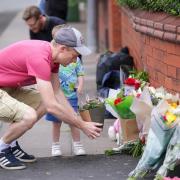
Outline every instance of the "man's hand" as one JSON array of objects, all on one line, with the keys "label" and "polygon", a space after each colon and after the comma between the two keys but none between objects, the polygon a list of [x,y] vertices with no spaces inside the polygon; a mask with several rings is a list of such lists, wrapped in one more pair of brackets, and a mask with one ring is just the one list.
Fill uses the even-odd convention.
[{"label": "man's hand", "polygon": [[81,128],[81,129],[89,138],[94,139],[100,136],[100,134],[102,130],[102,128],[99,128],[103,125],[101,123],[89,122],[81,121],[83,122]]}]

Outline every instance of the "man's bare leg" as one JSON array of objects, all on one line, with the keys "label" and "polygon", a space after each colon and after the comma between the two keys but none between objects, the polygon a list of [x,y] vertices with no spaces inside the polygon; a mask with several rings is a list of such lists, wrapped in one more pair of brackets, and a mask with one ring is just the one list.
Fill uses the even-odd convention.
[{"label": "man's bare leg", "polygon": [[4,143],[9,144],[14,140],[15,140],[22,136],[25,132],[32,128],[35,123],[39,121],[38,120],[46,113],[44,105],[41,103],[37,109],[36,111],[32,108],[28,108],[30,109],[26,112],[21,121],[12,123],[9,127],[9,128],[5,134],[4,134],[2,138],[4,142]]}]

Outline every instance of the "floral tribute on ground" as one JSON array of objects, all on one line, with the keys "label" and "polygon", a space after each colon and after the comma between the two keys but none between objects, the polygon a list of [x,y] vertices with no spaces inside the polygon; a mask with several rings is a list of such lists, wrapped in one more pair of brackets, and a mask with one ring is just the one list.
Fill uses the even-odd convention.
[{"label": "floral tribute on ground", "polygon": [[[120,123],[119,124],[119,140],[117,137],[113,139],[118,139],[118,147],[111,150],[107,150],[106,154],[110,155],[120,153],[124,153],[132,155],[135,157],[141,157],[135,169],[129,173],[129,179],[135,179],[142,178],[151,171],[158,168],[158,170],[155,179],[158,180],[162,179],[168,175],[168,171],[173,169],[178,163],[180,159],[180,111],[180,102],[178,94],[170,94],[162,87],[156,89],[149,84],[148,79],[148,74],[143,71],[138,72],[136,71],[129,76],[124,82],[124,86],[119,90],[116,96],[108,97],[105,101],[106,109],[114,115]],[[112,139],[112,128],[107,132]]]}]

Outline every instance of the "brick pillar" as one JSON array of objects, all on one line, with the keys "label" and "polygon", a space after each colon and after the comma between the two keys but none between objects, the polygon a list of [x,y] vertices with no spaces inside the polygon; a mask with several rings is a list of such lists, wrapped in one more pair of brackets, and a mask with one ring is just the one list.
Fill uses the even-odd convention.
[{"label": "brick pillar", "polygon": [[98,0],[97,2],[98,8],[98,12],[97,10],[98,14],[97,15],[98,19],[97,24],[98,22],[97,28],[98,26],[98,43],[99,51],[101,52],[107,50],[108,46],[108,36],[107,38],[108,34],[107,32],[108,30],[108,19],[107,4],[107,0]]},{"label": "brick pillar", "polygon": [[108,34],[109,50],[114,51],[118,51],[121,47],[121,16],[120,7],[117,5],[116,0],[108,0]]}]

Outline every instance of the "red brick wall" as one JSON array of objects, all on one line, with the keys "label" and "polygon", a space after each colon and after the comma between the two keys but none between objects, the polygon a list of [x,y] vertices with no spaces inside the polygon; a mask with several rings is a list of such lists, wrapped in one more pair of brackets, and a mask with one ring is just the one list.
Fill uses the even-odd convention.
[{"label": "red brick wall", "polygon": [[121,14],[119,10],[119,6],[117,5],[116,0],[97,0],[97,7],[98,21],[97,19],[98,27],[98,48],[100,52],[106,51],[107,50],[114,51],[118,51],[121,47],[121,29],[119,28],[121,25]]},{"label": "red brick wall", "polygon": [[100,52],[107,50],[108,44],[108,16],[107,6],[107,2],[106,1],[108,0],[98,0],[97,7],[98,21],[97,19],[98,27],[98,47],[99,51],[102,51]]},{"label": "red brick wall", "polygon": [[141,37],[141,34],[133,30],[132,25],[131,25],[129,17],[122,11],[120,12],[122,12],[121,17],[122,17],[121,26],[120,25],[122,33],[121,36],[122,42],[121,42],[123,47],[126,46],[129,48],[130,52],[130,53],[133,57],[137,68],[140,69],[144,69],[144,63],[142,57],[143,50],[144,46],[144,39],[142,35]]},{"label": "red brick wall", "polygon": [[168,91],[173,92],[180,92],[180,45],[176,43],[170,42],[163,40],[137,32],[133,28],[130,16],[128,15],[126,11],[121,10],[122,14],[121,28],[122,34],[121,33],[122,42],[122,46],[128,46],[130,50],[130,53],[134,58],[137,69],[145,70],[149,72],[150,78],[150,83],[155,87],[164,86]]},{"label": "red brick wall", "polygon": [[[114,0],[110,0],[106,2],[108,6],[108,19],[105,16],[100,18],[108,20],[108,37],[108,42],[104,48],[109,49],[113,51],[118,51],[122,47],[126,46],[130,49],[130,54],[133,56],[136,68],[140,70],[145,70],[149,73],[150,77],[150,83],[155,87],[164,86],[168,91],[173,92],[180,92],[180,44],[178,44],[180,41],[180,32],[179,27],[177,27],[180,23],[177,18],[171,17],[165,18],[165,14],[160,14],[159,19],[157,18],[155,14],[147,15],[144,13],[136,12],[134,14],[130,11],[126,9],[122,9],[114,4]],[[145,17],[150,17],[154,18],[149,21],[145,21]],[[168,22],[165,25],[161,19],[167,19]],[[160,21],[153,24],[152,22],[158,19]],[[176,26],[170,24],[170,21],[177,24]],[[138,19],[135,15],[140,15],[142,17]],[[101,38],[105,38],[105,36],[100,38],[103,43]],[[103,4],[102,0],[98,0],[102,2]],[[102,25],[100,20],[100,24]],[[140,30],[141,32],[137,31]],[[103,11],[103,9],[100,10]]]}]

